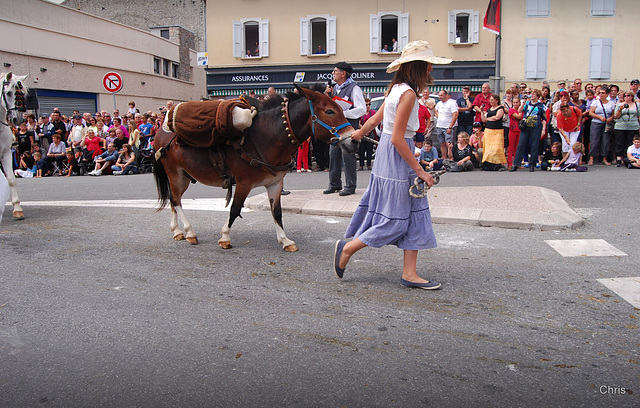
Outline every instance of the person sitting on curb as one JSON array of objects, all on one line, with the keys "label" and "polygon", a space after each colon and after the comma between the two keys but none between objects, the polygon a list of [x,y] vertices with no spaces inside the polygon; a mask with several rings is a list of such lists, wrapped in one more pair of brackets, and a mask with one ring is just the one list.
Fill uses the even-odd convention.
[{"label": "person sitting on curb", "polygon": [[633,144],[627,148],[627,157],[623,159],[626,166],[630,169],[636,169],[640,168],[640,135],[636,135],[633,139]]},{"label": "person sitting on curb", "polygon": [[443,167],[443,160],[438,158],[438,151],[433,147],[433,143],[431,139],[425,140],[423,148],[421,150],[420,157],[419,161],[421,165],[426,171],[439,170]]},{"label": "person sitting on curb", "polygon": [[114,143],[109,143],[107,147],[107,151],[95,157],[95,169],[88,174],[95,176],[100,176],[105,169],[110,169],[110,166],[115,163],[119,156],[118,152]]}]

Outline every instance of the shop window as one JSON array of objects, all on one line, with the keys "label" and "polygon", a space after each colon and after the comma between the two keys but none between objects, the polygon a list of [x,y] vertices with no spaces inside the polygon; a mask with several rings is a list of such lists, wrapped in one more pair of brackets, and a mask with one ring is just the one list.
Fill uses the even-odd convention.
[{"label": "shop window", "polygon": [[[409,42],[409,14],[397,12],[381,12],[377,14],[370,14],[370,53],[391,52],[401,52],[402,48]],[[393,49],[394,45],[394,40],[396,40],[396,50]]]},{"label": "shop window", "polygon": [[478,11],[468,10],[453,10],[448,13],[448,43],[459,44],[471,44],[479,42],[479,35],[480,17]]},{"label": "shop window", "polygon": [[541,79],[546,78],[547,68],[547,58],[548,40],[545,38],[527,38],[526,41],[525,66],[525,79]]},{"label": "shop window", "polygon": [[247,19],[239,21],[233,21],[233,56],[238,58],[263,57],[268,57],[269,53],[269,20],[257,19]]},{"label": "shop window", "polygon": [[589,76],[592,79],[608,79],[611,77],[612,55],[612,38],[591,38],[590,45],[590,53]]},{"label": "shop window", "polygon": [[308,16],[304,18],[300,18],[300,55],[323,54],[336,54],[336,16],[321,15],[323,16]]}]

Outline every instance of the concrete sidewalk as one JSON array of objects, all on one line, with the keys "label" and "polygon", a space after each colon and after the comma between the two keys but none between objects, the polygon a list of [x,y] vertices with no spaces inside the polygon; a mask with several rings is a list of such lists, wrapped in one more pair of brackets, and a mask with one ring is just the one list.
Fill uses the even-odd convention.
[{"label": "concrete sidewalk", "polygon": [[[440,187],[436,186],[429,191],[428,196],[433,223],[461,224],[519,229],[549,230],[562,229],[576,229],[582,226],[584,222],[581,216],[571,209],[558,192],[543,187],[527,186],[454,187]],[[325,196],[321,190],[292,190],[290,195],[282,196],[282,207],[284,212],[291,212],[300,214],[351,217],[357,206],[364,191],[360,190],[354,195],[341,197],[336,193]],[[245,203],[245,207],[256,210],[269,210],[269,203],[265,192],[248,198]]]}]

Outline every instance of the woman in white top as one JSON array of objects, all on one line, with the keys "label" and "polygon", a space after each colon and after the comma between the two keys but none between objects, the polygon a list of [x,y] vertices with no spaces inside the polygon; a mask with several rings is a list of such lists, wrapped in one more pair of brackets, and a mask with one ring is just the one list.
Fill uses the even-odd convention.
[{"label": "woman in white top", "polygon": [[609,92],[609,88],[603,85],[600,89],[596,99],[591,103],[589,114],[592,118],[590,137],[589,166],[593,165],[594,161],[594,157],[602,156],[604,165],[611,165],[607,158],[610,146],[612,132],[606,132],[606,126],[613,123],[613,116],[614,104],[607,99]]},{"label": "woman in white top", "polygon": [[377,150],[370,182],[344,236],[355,238],[351,241],[339,240],[336,244],[334,254],[334,270],[339,278],[343,276],[345,267],[353,254],[366,246],[379,247],[386,245],[395,245],[404,250],[404,265],[400,283],[404,286],[425,289],[436,289],[440,287],[439,283],[421,278],[417,273],[417,250],[432,248],[436,245],[427,198],[411,198],[409,188],[417,177],[430,186],[434,184],[433,177],[422,168],[413,155],[415,132],[419,129],[417,95],[431,80],[432,63],[443,64],[451,63],[450,59],[435,57],[429,43],[425,41],[415,41],[405,45],[400,58],[388,65],[387,72],[396,72],[383,105],[363,126],[352,134],[353,140],[359,140],[383,121],[383,131]]}]

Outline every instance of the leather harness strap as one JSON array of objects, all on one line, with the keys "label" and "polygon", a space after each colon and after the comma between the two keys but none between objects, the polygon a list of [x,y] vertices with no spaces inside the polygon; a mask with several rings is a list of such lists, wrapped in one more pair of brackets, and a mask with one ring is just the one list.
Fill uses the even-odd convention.
[{"label": "leather harness strap", "polygon": [[292,168],[294,162],[293,158],[288,164],[279,166],[275,166],[271,164],[264,161],[264,158],[258,158],[246,152],[242,147],[237,139],[232,140],[232,146],[237,155],[241,158],[247,162],[252,166],[269,173],[272,175],[276,175],[276,173],[282,171],[286,171]]}]

